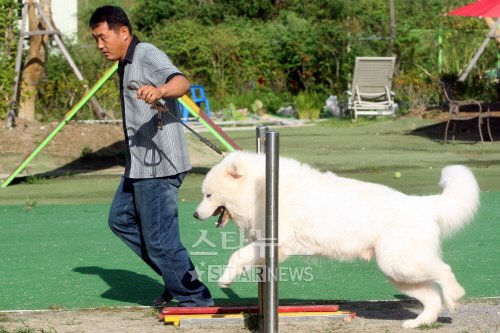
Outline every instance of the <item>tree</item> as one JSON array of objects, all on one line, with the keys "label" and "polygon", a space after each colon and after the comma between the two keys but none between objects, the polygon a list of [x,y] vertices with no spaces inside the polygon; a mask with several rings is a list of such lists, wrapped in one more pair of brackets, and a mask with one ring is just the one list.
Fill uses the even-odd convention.
[{"label": "tree", "polygon": [[[21,97],[18,117],[31,121],[35,120],[35,105],[37,93],[37,88],[44,73],[44,69],[48,47],[49,35],[30,35],[29,42],[29,50],[22,75],[21,90]],[[48,30],[39,16],[34,0],[29,0],[27,4],[28,9],[29,32]],[[51,0],[41,0],[40,3],[41,9],[50,22],[51,20]]]},{"label": "tree", "polygon": [[394,0],[389,0],[389,6],[390,26],[390,41],[389,48],[391,55],[395,55],[394,42],[395,44],[396,36],[396,22],[395,13]]},{"label": "tree", "polygon": [[16,13],[18,9],[16,1],[10,0],[0,0],[0,32],[0,54],[1,58],[0,65],[0,117],[3,118],[6,114],[12,104],[12,87],[14,83],[14,68],[16,48],[15,47],[17,39],[15,38],[17,26],[15,24],[17,17]]}]

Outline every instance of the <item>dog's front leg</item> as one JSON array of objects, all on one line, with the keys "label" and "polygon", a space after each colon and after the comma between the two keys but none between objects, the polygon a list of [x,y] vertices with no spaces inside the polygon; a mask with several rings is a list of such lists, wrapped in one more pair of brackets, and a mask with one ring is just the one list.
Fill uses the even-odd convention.
[{"label": "dog's front leg", "polygon": [[231,257],[228,264],[218,282],[220,288],[226,288],[240,275],[246,270],[250,270],[252,266],[256,265],[260,265],[264,263],[263,256],[263,250],[254,242],[253,242],[236,251]]}]

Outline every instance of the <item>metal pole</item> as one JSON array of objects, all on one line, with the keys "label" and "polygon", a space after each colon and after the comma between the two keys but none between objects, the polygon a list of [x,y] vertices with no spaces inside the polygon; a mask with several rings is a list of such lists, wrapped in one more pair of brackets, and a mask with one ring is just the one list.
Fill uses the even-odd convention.
[{"label": "metal pole", "polygon": [[15,126],[15,113],[17,109],[17,104],[19,97],[19,87],[21,72],[23,49],[26,22],[27,18],[27,3],[23,2],[22,12],[21,17],[21,23],[20,32],[18,40],[16,59],[15,68],[15,77],[13,87],[13,99],[10,105],[7,122],[7,127],[9,128]]},{"label": "metal pole", "polygon": [[[265,279],[262,278],[266,272],[261,265],[260,267],[256,268],[257,272],[259,278],[257,283],[258,285],[258,295],[259,317],[259,331],[263,333],[263,323],[265,303]],[[266,135],[269,130],[267,126],[257,126],[256,129],[256,152],[259,154],[264,154],[266,151]],[[261,231],[261,235],[259,236],[266,238],[265,230]],[[259,256],[261,253],[261,249],[259,249]]]},{"label": "metal pole", "polygon": [[263,331],[266,333],[271,333],[278,332],[278,280],[279,276],[278,271],[278,209],[279,169],[279,132],[268,132],[266,135],[266,214],[265,229],[266,233],[265,238],[266,243],[265,250],[265,299]]},{"label": "metal pole", "polygon": [[443,56],[443,49],[442,51],[443,43],[443,30],[441,25],[438,30],[438,70],[440,74],[442,72]]},{"label": "metal pole", "polygon": [[491,28],[489,33],[476,53],[469,63],[467,67],[462,74],[458,80],[459,81],[464,82],[466,79],[469,73],[476,64],[480,57],[484,51],[491,38],[495,38],[495,35],[496,31],[500,25],[500,19],[497,19],[495,23]]},{"label": "metal pole", "polygon": [[267,126],[260,126],[256,127],[256,151],[258,154],[262,154],[266,153],[266,134],[267,134],[269,130]]}]

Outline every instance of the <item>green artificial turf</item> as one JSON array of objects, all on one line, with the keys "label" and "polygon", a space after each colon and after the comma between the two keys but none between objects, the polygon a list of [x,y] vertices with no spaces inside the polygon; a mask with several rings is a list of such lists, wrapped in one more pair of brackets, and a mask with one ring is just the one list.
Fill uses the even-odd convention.
[{"label": "green artificial turf", "polygon": [[[35,309],[149,305],[162,290],[161,280],[110,232],[107,226],[107,212],[119,179],[118,175],[104,175],[97,172],[75,173],[69,168],[66,176],[47,177],[51,170],[66,169],[53,158],[42,152],[30,165],[30,171],[35,175],[0,190],[0,309]],[[500,151],[497,143],[482,144],[466,138],[446,145],[441,144],[443,125],[424,129],[431,121],[408,117],[374,121],[364,119],[357,122],[334,120],[314,126],[295,128],[279,128],[281,156],[292,157],[322,170],[330,170],[340,175],[387,185],[409,194],[433,194],[441,192],[438,185],[441,168],[449,164],[464,164],[471,168],[478,180],[482,193],[482,205],[474,222],[443,244],[443,257],[452,267],[469,298],[500,296],[500,165]],[[212,222],[197,222],[191,217],[196,204],[201,198],[200,187],[205,173],[215,160],[202,158],[207,151],[197,139],[188,134],[188,141],[197,149],[190,152],[198,163],[181,188],[180,197],[182,239],[200,273],[212,292],[217,304],[241,304],[256,303],[257,287],[255,282],[241,281],[226,290],[219,289],[214,281],[231,254],[240,244],[237,231],[231,223],[221,230],[215,228]],[[281,265],[280,301],[284,303],[341,300],[397,299],[400,293],[389,284],[373,262],[341,263],[319,257],[293,257]],[[227,132],[245,150],[255,151],[255,129]],[[11,169],[17,157],[4,154],[0,158],[0,167]],[[81,160],[89,168],[95,160]],[[394,172],[401,172],[401,177],[395,179]]]},{"label": "green artificial turf", "polygon": [[[26,309],[71,308],[148,305],[162,290],[161,280],[110,232],[107,226],[108,204],[86,205],[45,205],[41,206],[11,205],[0,206],[1,221],[0,227],[0,310]],[[347,263],[340,263],[326,258],[310,257],[293,257],[280,266],[281,281],[279,288],[280,303],[308,303],[338,300],[388,300],[400,297],[398,291],[391,286],[377,268],[375,262],[358,261]],[[481,208],[473,223],[444,243],[443,250],[445,261],[449,263],[467,292],[467,298],[500,296],[500,255],[499,251],[500,237],[500,192],[484,192]],[[223,229],[216,229],[213,221],[200,222],[191,217],[196,203],[186,202],[180,204],[181,233],[184,244],[189,251],[203,281],[207,283],[217,304],[225,305],[248,304],[256,303],[257,289],[254,275],[243,276],[241,281],[234,284],[231,289],[223,290],[218,288],[215,281],[234,249],[241,246],[239,233],[231,223]]]}]

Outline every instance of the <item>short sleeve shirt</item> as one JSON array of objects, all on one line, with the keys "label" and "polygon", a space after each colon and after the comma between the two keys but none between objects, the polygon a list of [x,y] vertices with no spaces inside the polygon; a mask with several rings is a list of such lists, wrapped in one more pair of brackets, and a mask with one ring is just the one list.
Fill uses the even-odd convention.
[{"label": "short sleeve shirt", "polygon": [[162,115],[163,129],[157,128],[157,112],[148,104],[136,97],[137,91],[128,89],[127,85],[132,81],[136,81],[140,86],[147,85],[158,86],[167,82],[176,75],[184,75],[172,63],[166,54],[151,44],[139,42],[134,36],[124,60],[119,63],[120,91],[122,110],[123,126],[127,148],[127,159],[124,176],[128,178],[154,178],[171,176],[190,170],[191,166],[182,125],[179,121],[179,112],[177,98],[160,100],[176,118],[170,116],[163,111]]}]

